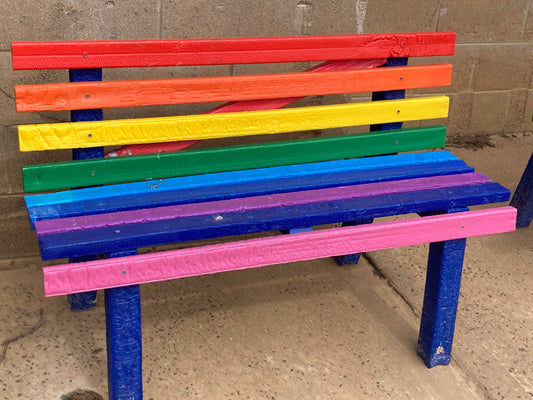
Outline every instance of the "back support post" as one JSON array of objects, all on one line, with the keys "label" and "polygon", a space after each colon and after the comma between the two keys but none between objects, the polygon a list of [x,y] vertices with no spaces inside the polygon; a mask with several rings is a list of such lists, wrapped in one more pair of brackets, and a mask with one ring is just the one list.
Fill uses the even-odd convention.
[{"label": "back support post", "polygon": [[[395,100],[405,98],[405,90],[389,90],[391,91],[373,92],[372,95],[372,101]],[[334,258],[338,266],[356,265],[359,261],[361,255],[359,252],[354,254],[345,255]],[[372,132],[384,130],[402,129],[402,122],[398,122],[396,123],[390,123],[371,125],[369,130]],[[402,58],[388,58],[386,64],[381,67],[392,67],[405,66],[408,64],[408,60],[407,56]],[[343,223],[343,226],[353,226],[372,223],[374,219],[366,219],[368,220],[355,221],[348,223]]]},{"label": "back support post", "polygon": [[[68,296],[68,300],[71,310],[84,310],[96,307],[96,303],[97,291],[90,291],[92,292],[73,294]],[[102,81],[102,69],[69,69],[69,78],[70,82],[98,81]],[[92,109],[88,110],[71,110],[71,121],[74,122],[84,121],[103,120],[103,113],[102,109]],[[73,160],[79,160],[104,157],[104,151],[103,147],[95,147],[97,148],[77,149],[73,149]],[[80,257],[69,258],[69,262],[76,262],[93,260],[97,259],[97,255]]]}]

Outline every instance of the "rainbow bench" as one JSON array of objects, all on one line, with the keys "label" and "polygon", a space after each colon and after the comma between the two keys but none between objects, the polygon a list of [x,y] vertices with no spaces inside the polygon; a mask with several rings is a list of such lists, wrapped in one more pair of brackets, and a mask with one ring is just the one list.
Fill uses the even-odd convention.
[{"label": "rainbow bench", "polygon": [[[69,69],[71,82],[16,86],[16,104],[19,112],[71,110],[72,122],[18,126],[21,152],[74,148],[74,161],[24,166],[23,171],[26,192],[52,191],[25,196],[30,220],[38,235],[43,260],[69,259],[68,263],[44,267],[45,296],[69,295],[73,303],[93,302],[95,290],[105,289],[107,329],[109,392],[112,399],[142,398],[140,299],[139,284],[334,256],[341,265],[356,263],[361,252],[430,242],[427,276],[418,351],[428,367],[449,364],[466,238],[514,230],[517,210],[508,206],[469,211],[469,206],[507,201],[511,193],[446,151],[419,151],[444,147],[445,126],[430,126],[424,121],[448,117],[448,97],[442,96],[404,98],[406,89],[447,86],[451,80],[451,64],[407,66],[408,57],[447,56],[454,54],[455,33],[425,33],[200,40],[180,40],[12,43],[13,69]],[[102,81],[102,68],[314,62],[327,60],[301,73],[119,81]],[[102,108],[209,102],[227,102],[203,114],[103,121]],[[372,93],[372,101],[279,109],[307,96],[362,93]],[[275,133],[277,140],[260,143],[182,150],[200,140]],[[293,132],[370,125],[369,133],[283,139],[287,132]],[[141,254],[136,249],[178,242],[224,237],[223,243]],[[415,213],[420,216],[372,224],[375,218]],[[228,240],[234,235],[265,233],[261,238]],[[421,121],[418,127],[401,130],[403,121]],[[104,146],[124,146],[108,154],[116,157],[104,157]]]}]

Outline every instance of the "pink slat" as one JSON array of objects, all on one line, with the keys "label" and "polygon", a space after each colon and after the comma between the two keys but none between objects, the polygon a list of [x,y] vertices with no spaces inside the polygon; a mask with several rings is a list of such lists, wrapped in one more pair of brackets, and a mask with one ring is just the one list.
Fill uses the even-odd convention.
[{"label": "pink slat", "polygon": [[512,207],[500,207],[493,209],[487,209],[450,214],[331,229],[234,242],[127,257],[61,265],[43,268],[45,295],[51,296],[144,283],[265,266],[275,264],[287,263],[375,250],[513,231],[516,223],[516,210]]},{"label": "pink slat", "polygon": [[[304,97],[298,97],[294,98],[270,99],[258,100],[236,101],[226,103],[216,107],[206,112],[206,114],[245,111],[254,111],[276,109],[281,108],[302,99]],[[124,146],[107,154],[108,157],[147,154],[161,152],[178,151],[191,146],[200,141],[179,141],[175,142],[154,143],[131,145]],[[380,66],[386,63],[387,59],[373,59],[369,60],[350,60],[330,61],[319,64],[305,71],[306,72],[317,72],[340,71],[370,69]]]},{"label": "pink slat", "polygon": [[128,224],[159,221],[170,219],[213,214],[221,214],[244,211],[313,203],[319,202],[393,194],[424,190],[479,184],[491,182],[489,178],[480,173],[467,173],[465,174],[449,175],[373,183],[341,187],[295,192],[200,203],[179,205],[147,209],[58,219],[52,220],[36,221],[35,226],[38,236]]}]

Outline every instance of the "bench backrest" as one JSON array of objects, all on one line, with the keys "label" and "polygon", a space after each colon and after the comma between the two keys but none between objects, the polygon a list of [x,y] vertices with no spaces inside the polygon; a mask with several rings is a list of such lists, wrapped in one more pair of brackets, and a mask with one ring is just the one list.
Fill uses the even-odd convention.
[{"label": "bench backrest", "polygon": [[[159,153],[184,148],[198,140],[368,125],[374,130],[397,128],[401,122],[447,117],[449,98],[442,96],[395,100],[404,97],[404,89],[450,85],[451,64],[406,66],[408,57],[453,55],[455,33],[426,33],[202,40],[107,41],[93,42],[17,42],[12,44],[13,68],[18,69],[69,69],[71,82],[16,86],[16,109],[22,112],[72,110],[73,122],[26,125],[18,127],[21,151],[34,151],[73,148],[78,161],[27,166],[23,168],[25,191],[39,191],[158,179],[170,177],[323,161],[440,147],[444,145],[445,128],[441,126],[357,135],[347,135],[178,152]],[[101,82],[103,68],[152,67],[187,65],[210,65],[326,61],[302,73]],[[197,115],[102,121],[102,108],[229,101],[203,115]],[[387,101],[278,109],[307,96],[356,93],[373,92],[373,100]],[[103,146],[127,146],[117,152],[123,154],[158,153],[129,157],[103,157]]]}]

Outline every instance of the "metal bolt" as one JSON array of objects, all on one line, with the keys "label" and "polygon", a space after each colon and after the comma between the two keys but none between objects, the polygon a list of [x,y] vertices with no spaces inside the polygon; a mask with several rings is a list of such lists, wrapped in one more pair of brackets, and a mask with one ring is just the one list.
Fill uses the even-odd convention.
[{"label": "metal bolt", "polygon": [[92,136],[91,132],[90,134],[89,132],[88,137],[91,138]]},{"label": "metal bolt", "polygon": [[95,172],[93,170],[91,173],[91,176],[95,176]]},{"label": "metal bolt", "polygon": [[124,270],[120,273],[122,273],[122,275],[126,275],[128,273]]},{"label": "metal bolt", "polygon": [[216,216],[214,219],[217,221],[219,221],[223,220],[223,217],[219,215],[220,216]]},{"label": "metal bolt", "polygon": [[83,53],[83,57],[87,57],[87,53]]},{"label": "metal bolt", "polygon": [[[403,77],[400,77],[399,80],[402,81],[403,79]],[[88,95],[87,94],[87,96],[88,96]]]},{"label": "metal bolt", "polygon": [[400,112],[400,110],[397,110],[397,114],[401,113]]},{"label": "metal bolt", "polygon": [[120,230],[116,229],[118,230],[115,230],[115,233],[120,233]]},{"label": "metal bolt", "polygon": [[86,94],[85,96],[86,98],[90,98],[90,94]]}]

